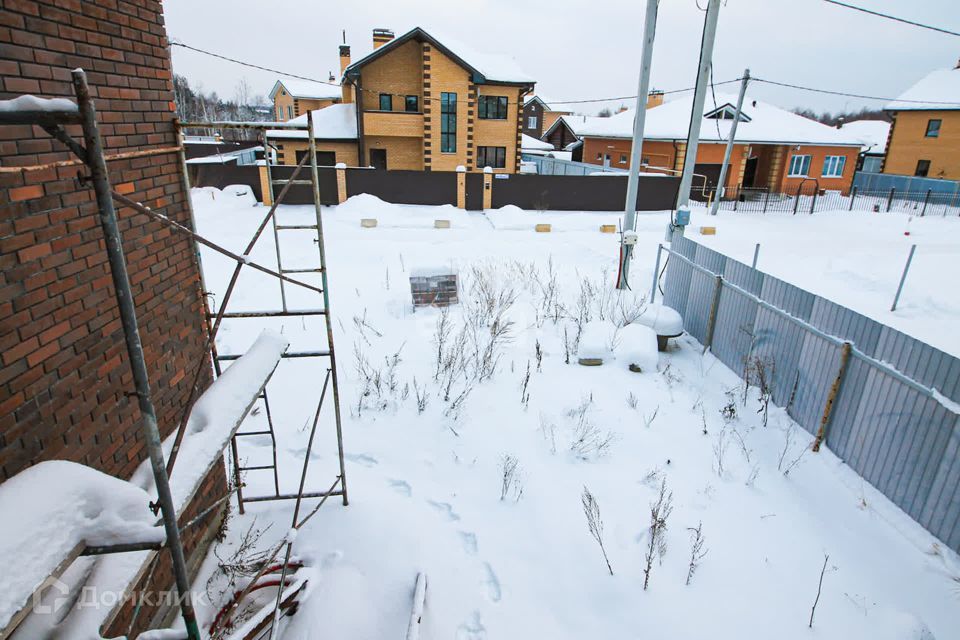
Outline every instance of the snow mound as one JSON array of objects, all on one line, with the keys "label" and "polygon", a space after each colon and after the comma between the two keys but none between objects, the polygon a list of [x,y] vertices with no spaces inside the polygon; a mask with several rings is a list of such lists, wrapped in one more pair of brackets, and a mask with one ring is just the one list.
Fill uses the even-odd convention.
[{"label": "snow mound", "polygon": [[655,372],[659,359],[656,333],[650,327],[640,324],[629,324],[622,328],[617,337],[617,359],[623,361],[626,366],[634,365],[640,368],[642,372]]},{"label": "snow mound", "polygon": [[580,337],[577,355],[579,359],[599,359],[608,360],[611,356],[617,329],[611,322],[598,320],[585,323]]},{"label": "snow mound", "polygon": [[636,322],[649,327],[653,329],[657,335],[668,336],[675,336],[683,333],[683,319],[677,311],[670,307],[660,304],[650,304],[643,313],[637,318]]},{"label": "snow mound", "polygon": [[256,198],[250,186],[243,184],[235,184],[233,185],[228,185],[222,189],[222,193],[230,200],[232,204],[236,205],[241,204],[247,204],[254,207],[257,203]]},{"label": "snow mound", "polygon": [[334,208],[335,215],[349,221],[358,223],[363,218],[377,218],[377,227],[422,229],[433,228],[436,220],[449,220],[451,228],[463,229],[472,226],[467,212],[449,204],[434,206],[399,205],[386,202],[370,194],[357,194]]},{"label": "snow mound", "polygon": [[619,229],[620,213],[612,212],[554,212],[548,213],[524,210],[514,205],[506,205],[498,209],[488,210],[484,213],[496,230],[522,230],[533,231],[536,224],[544,223],[552,225],[552,231],[598,231],[600,226],[609,224],[616,225]]},{"label": "snow mound", "polygon": [[882,620],[882,624],[877,624],[876,629],[880,632],[873,636],[874,640],[936,640],[934,635],[923,621],[916,616],[910,613],[893,609],[886,609],[878,611],[877,616]]},{"label": "snow mound", "polygon": [[23,471],[0,485],[0,520],[9,524],[0,533],[0,555],[4,560],[4,587],[0,592],[0,628],[4,627],[33,593],[78,544],[103,545],[125,542],[164,542],[164,529],[153,525],[156,521],[148,506],[151,498],[143,489],[89,467],[69,461],[55,460],[40,463]]}]

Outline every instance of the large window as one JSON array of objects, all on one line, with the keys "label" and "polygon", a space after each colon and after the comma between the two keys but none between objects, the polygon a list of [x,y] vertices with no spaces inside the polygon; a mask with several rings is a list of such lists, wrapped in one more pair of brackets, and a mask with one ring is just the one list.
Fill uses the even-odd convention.
[{"label": "large window", "polygon": [[506,159],[505,155],[506,149],[504,147],[478,146],[478,167],[505,168]]},{"label": "large window", "polygon": [[939,134],[942,122],[940,119],[929,119],[925,135],[927,137],[932,137],[934,138],[939,137]]},{"label": "large window", "polygon": [[479,107],[478,114],[480,119],[507,119],[507,110],[508,98],[504,96],[488,96],[484,95],[479,97]]},{"label": "large window", "polygon": [[922,159],[918,161],[914,175],[918,177],[924,177],[928,176],[929,171],[930,167],[930,161]]},{"label": "large window", "polygon": [[294,116],[294,110],[292,105],[288,105],[287,108],[288,115],[288,119],[292,119]]},{"label": "large window", "polygon": [[457,145],[457,94],[450,92],[441,92],[441,152],[446,153],[455,153]]},{"label": "large window", "polygon": [[414,95],[406,95],[405,98],[405,111],[410,112],[419,112],[419,100],[418,96]]},{"label": "large window", "polygon": [[845,156],[825,156],[822,175],[824,177],[841,177],[844,169],[846,158]]},{"label": "large window", "polygon": [[392,98],[391,94],[385,93],[380,93],[379,96],[379,109],[382,111],[392,111]]},{"label": "large window", "polygon": [[793,155],[790,160],[788,176],[793,177],[805,177],[809,175],[809,171],[811,160],[811,155]]}]

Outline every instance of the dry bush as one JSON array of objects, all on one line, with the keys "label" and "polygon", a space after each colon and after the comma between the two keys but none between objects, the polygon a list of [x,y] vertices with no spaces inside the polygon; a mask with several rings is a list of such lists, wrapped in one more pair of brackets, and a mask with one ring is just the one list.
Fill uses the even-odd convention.
[{"label": "dry bush", "polygon": [[605,550],[603,539],[603,522],[601,517],[599,505],[592,494],[585,485],[581,497],[582,505],[587,522],[589,531],[600,547],[606,565],[611,576],[613,575],[613,570]]},{"label": "dry bush", "polygon": [[515,456],[505,455],[501,459],[501,491],[500,500],[505,501],[508,497],[513,499],[516,503],[521,497],[523,492],[522,481],[522,475],[518,460]]},{"label": "dry bush", "polygon": [[666,479],[662,478],[657,500],[650,505],[650,524],[648,534],[648,542],[645,554],[644,583],[644,590],[647,590],[654,560],[656,558],[661,565],[667,550],[666,538],[667,520],[672,511],[672,492],[667,491]]}]

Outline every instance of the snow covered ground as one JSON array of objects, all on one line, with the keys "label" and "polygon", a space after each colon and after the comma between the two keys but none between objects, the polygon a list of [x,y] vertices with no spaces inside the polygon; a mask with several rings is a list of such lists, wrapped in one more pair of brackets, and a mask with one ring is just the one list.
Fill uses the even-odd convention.
[{"label": "snow covered ground", "polygon": [[[618,237],[597,230],[619,216],[605,213],[523,213],[507,210],[483,215],[442,208],[386,205],[367,196],[324,210],[351,505],[331,499],[297,537],[294,552],[317,572],[298,614],[285,622],[283,638],[397,638],[406,630],[418,571],[428,574],[422,638],[810,638],[952,638],[960,636],[960,560],[828,452],[809,453],[809,436],[776,407],[764,428],[754,389],[745,396],[738,377],[684,336],[658,357],[657,370],[630,373],[625,355],[645,348],[614,340],[602,366],[578,366],[573,344],[578,321],[623,322],[634,314],[638,296],[617,297],[612,290]],[[791,281],[880,306],[887,270],[892,297],[901,261],[886,255],[861,265],[869,237],[881,237],[881,222],[864,218],[858,236],[817,231],[812,220],[721,214],[711,244],[749,263],[754,242],[762,241],[760,265]],[[295,490],[326,364],[307,360],[282,361],[268,387],[278,438],[281,492]],[[230,190],[203,189],[193,192],[199,231],[235,250],[244,246],[267,210]],[[220,353],[242,353],[265,327],[281,331],[295,349],[324,348],[322,319],[227,320],[219,338]],[[251,503],[245,516],[234,515],[217,557],[228,558],[248,531],[262,530],[261,549],[281,540],[289,528],[293,504]],[[411,310],[408,277],[413,270],[449,267],[459,274],[461,303],[446,313],[433,309]],[[307,490],[326,490],[338,471],[331,407],[327,401],[310,465]],[[633,280],[646,293],[667,214],[642,215]],[[245,269],[230,310],[279,307],[279,285],[268,277]],[[664,484],[673,506],[666,520],[664,556],[655,543],[646,592],[643,587],[650,543],[651,506]],[[308,232],[282,232],[286,268],[316,266],[316,247]],[[918,260],[940,246],[940,261],[951,260],[942,221],[913,222]],[[233,263],[203,251],[207,288],[221,297]],[[931,309],[935,287],[909,280],[902,315]],[[270,457],[269,439],[243,438],[240,457],[250,466]],[[591,534],[584,511],[585,488],[599,506],[603,550]],[[282,206],[278,213],[283,224],[306,224],[314,218],[311,206]],[[272,473],[252,471],[245,477],[247,495],[273,491]],[[706,552],[689,583],[692,528],[701,527]],[[203,571],[214,597],[226,586],[212,554]],[[269,266],[273,258],[272,234],[266,233],[250,257]],[[315,295],[287,288],[290,306],[318,307]],[[786,250],[805,257],[788,278]],[[954,314],[940,278],[940,314]],[[811,630],[807,627],[824,565],[823,585]],[[551,221],[554,233],[534,233],[533,223]],[[431,229],[434,218],[452,219],[452,229]],[[360,229],[359,218],[378,217],[376,229]],[[262,410],[248,419],[250,431],[264,423]],[[890,250],[910,242],[890,237]],[[438,334],[444,337],[438,375]]]}]

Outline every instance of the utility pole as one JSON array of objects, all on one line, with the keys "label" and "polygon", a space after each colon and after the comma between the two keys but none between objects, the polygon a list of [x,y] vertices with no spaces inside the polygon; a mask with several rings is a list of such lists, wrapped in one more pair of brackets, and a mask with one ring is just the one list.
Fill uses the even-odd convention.
[{"label": "utility pole", "polygon": [[741,112],[747,86],[750,76],[749,67],[744,72],[741,82],[734,119],[732,123],[719,176],[718,183],[717,192],[712,204],[710,214],[716,215],[719,207],[720,197],[726,182],[726,177],[734,143],[738,124],[740,120]]},{"label": "utility pole", "polygon": [[[696,160],[706,92],[709,77],[711,73],[712,57],[720,5],[720,0],[708,0],[705,20],[702,37],[700,60],[697,81],[693,101],[682,175],[677,199],[676,208],[680,209],[688,204]],[[680,226],[676,228],[682,236],[684,226]]]},{"label": "utility pole", "polygon": [[628,278],[631,256],[635,240],[635,220],[639,175],[642,162],[642,147],[645,122],[646,102],[648,98],[653,45],[655,34],[659,0],[647,0],[642,50],[641,65],[636,102],[634,125],[624,216],[624,222],[620,253],[620,269],[617,284],[618,289],[629,289]]}]

